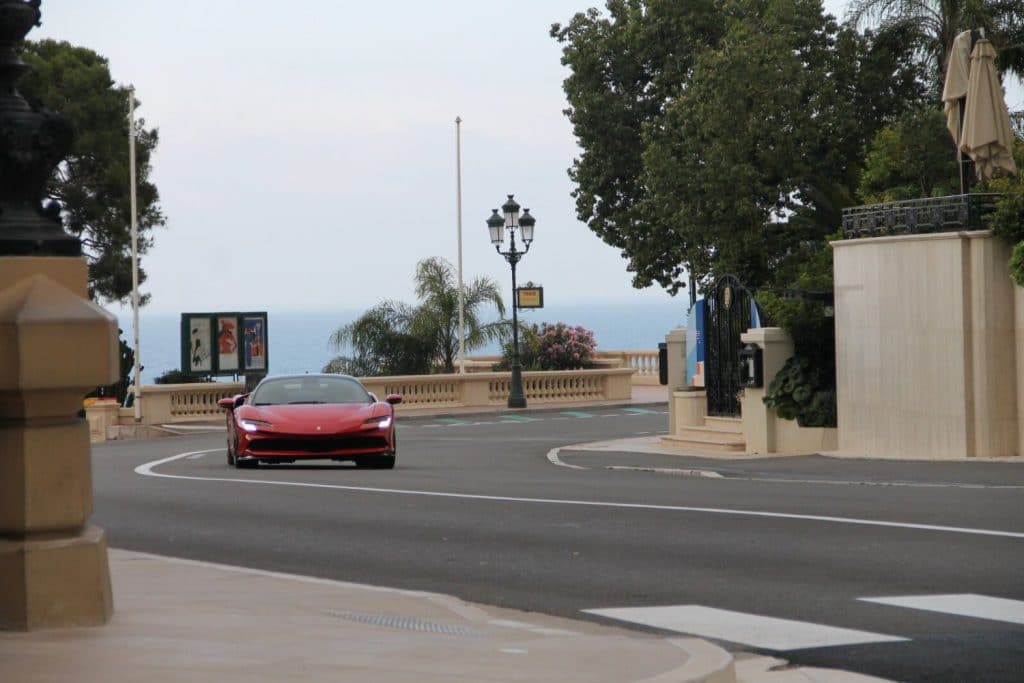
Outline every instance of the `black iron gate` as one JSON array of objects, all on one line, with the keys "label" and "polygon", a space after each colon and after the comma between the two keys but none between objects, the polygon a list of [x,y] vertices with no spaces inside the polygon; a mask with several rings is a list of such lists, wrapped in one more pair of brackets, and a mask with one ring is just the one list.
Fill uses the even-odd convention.
[{"label": "black iron gate", "polygon": [[716,282],[714,288],[705,296],[705,384],[709,416],[741,416],[739,394],[741,389],[740,378],[739,352],[742,347],[740,335],[751,327],[754,303],[751,294],[743,287],[735,276],[725,275]]}]

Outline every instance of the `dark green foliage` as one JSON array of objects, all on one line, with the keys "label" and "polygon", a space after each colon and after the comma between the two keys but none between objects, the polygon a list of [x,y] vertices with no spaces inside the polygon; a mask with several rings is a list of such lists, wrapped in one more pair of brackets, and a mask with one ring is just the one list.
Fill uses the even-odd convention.
[{"label": "dark green foliage", "polygon": [[414,309],[400,302],[385,301],[370,309],[354,322],[335,331],[331,338],[331,346],[339,349],[348,344],[354,351],[353,356],[339,356],[328,363],[324,368],[324,372],[333,372],[358,376],[400,375],[425,374],[431,372],[434,352],[433,339],[417,337],[410,332],[411,320],[415,314]]},{"label": "dark green foliage", "polygon": [[[777,291],[758,292],[757,299],[771,322],[787,331],[794,340],[794,355],[789,359],[767,389],[764,401],[785,419],[796,419],[802,427],[836,427],[835,330],[831,307],[825,302],[811,298],[787,297]],[[789,269],[779,275],[790,278],[790,289],[811,293],[833,291],[833,265],[831,248],[827,243],[805,247],[789,261]]]},{"label": "dark green foliage", "polygon": [[946,126],[946,119],[938,106],[908,113],[896,123],[881,130],[872,142],[867,155],[865,168],[860,181],[859,192],[864,203],[870,204],[959,194],[958,166],[954,146]]},{"label": "dark green foliage", "polygon": [[992,213],[984,218],[989,228],[1014,248],[1009,265],[1010,274],[1018,285],[1024,287],[1024,140],[1017,138],[1014,143],[1013,154],[1019,172],[1014,176],[1003,175],[988,182],[985,190],[1002,194]]},{"label": "dark green foliage", "polygon": [[[113,84],[106,59],[89,49],[51,40],[25,43],[21,57],[33,70],[18,83],[19,92],[32,104],[60,112],[67,118],[77,134],[71,153],[55,170],[48,184],[47,193],[60,203],[62,223],[68,231],[81,239],[89,265],[89,293],[95,299],[124,303],[131,294],[129,146],[127,107],[128,88]],[[145,254],[152,245],[152,229],[166,222],[159,205],[159,193],[150,179],[150,161],[158,142],[157,129],[146,129],[144,119],[137,122],[136,164],[137,176],[138,246],[140,254]],[[140,268],[140,282],[145,282],[145,272]]]},{"label": "dark green foliage", "polygon": [[[537,371],[542,369],[539,361],[540,351],[540,327],[537,323],[529,324],[521,323],[519,333],[519,345],[520,365],[524,371]],[[495,371],[510,371],[513,352],[513,340],[509,337],[502,343],[502,359],[491,367]]]},{"label": "dark green foliage", "polygon": [[153,379],[155,384],[179,384],[206,383],[214,381],[209,377],[201,376],[185,373],[177,369],[172,369]]},{"label": "dark green foliage", "polygon": [[124,404],[126,400],[129,387],[132,383],[132,374],[134,370],[134,351],[121,335],[123,335],[123,330],[119,329],[119,353],[120,357],[119,374],[120,380],[113,384],[100,387],[89,393],[86,397],[115,397],[119,403]]},{"label": "dark green foliage", "polygon": [[914,48],[920,67],[934,99],[941,95],[949,51],[956,36],[964,30],[983,29],[997,51],[996,65],[1000,72],[1009,71],[1024,77],[1024,5],[1018,0],[853,0],[849,9],[849,17],[857,25],[874,25],[879,36]]},{"label": "dark green foliage", "polygon": [[[576,15],[567,25],[553,25],[552,34],[563,46],[563,62],[571,71],[563,86],[570,106],[566,111],[582,150],[571,169],[578,217],[607,243],[620,249],[639,288],[656,282],[675,294],[688,271],[704,282],[714,273],[731,272],[752,288],[768,283],[780,259],[793,250],[794,236],[779,228],[798,206],[813,206],[812,188],[823,181],[853,188],[867,139],[922,97],[911,53],[890,42],[880,45],[869,35],[863,37],[822,15],[820,3],[797,0],[750,0],[679,2],[668,0],[608,0],[606,16],[596,9]],[[836,227],[804,222],[800,239],[821,239]]]},{"label": "dark green foliage", "polygon": [[796,419],[801,427],[835,427],[837,422],[834,372],[815,364],[808,357],[794,356],[789,358],[770,384],[763,402],[775,410],[778,416],[788,420]]},{"label": "dark green foliage", "polygon": [[1014,246],[1008,266],[1012,277],[1018,286],[1024,287],[1024,241],[1018,243]]}]

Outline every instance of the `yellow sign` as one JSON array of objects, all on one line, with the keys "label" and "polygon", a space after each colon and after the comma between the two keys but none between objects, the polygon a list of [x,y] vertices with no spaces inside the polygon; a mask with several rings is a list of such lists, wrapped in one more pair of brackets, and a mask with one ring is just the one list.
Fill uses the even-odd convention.
[{"label": "yellow sign", "polygon": [[516,304],[517,308],[543,308],[543,287],[531,287],[527,288],[516,288]]}]

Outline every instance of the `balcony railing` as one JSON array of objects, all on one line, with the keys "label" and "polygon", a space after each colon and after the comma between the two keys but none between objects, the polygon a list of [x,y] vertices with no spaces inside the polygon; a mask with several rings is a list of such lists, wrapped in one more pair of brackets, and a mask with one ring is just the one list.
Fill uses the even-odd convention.
[{"label": "balcony railing", "polygon": [[870,237],[978,230],[985,230],[983,216],[991,211],[1001,195],[992,193],[978,193],[859,206],[842,209],[842,227],[844,235],[847,239]]}]

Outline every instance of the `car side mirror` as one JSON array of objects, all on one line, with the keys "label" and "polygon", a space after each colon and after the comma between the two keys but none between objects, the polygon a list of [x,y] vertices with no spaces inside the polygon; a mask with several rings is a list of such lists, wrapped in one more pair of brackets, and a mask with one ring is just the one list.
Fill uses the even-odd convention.
[{"label": "car side mirror", "polygon": [[401,403],[403,399],[401,395],[393,394],[389,394],[385,399],[387,403],[394,405]]},{"label": "car side mirror", "polygon": [[248,394],[242,394],[220,399],[218,401],[218,405],[222,408],[230,411],[240,406],[244,401]]}]

